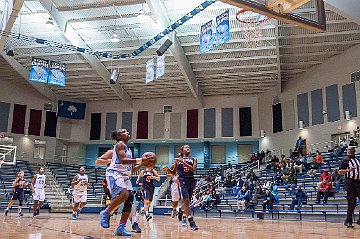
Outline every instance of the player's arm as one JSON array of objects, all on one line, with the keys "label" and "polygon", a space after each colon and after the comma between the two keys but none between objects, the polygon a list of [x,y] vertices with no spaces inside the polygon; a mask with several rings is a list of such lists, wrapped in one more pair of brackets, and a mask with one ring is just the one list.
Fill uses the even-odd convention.
[{"label": "player's arm", "polygon": [[36,176],[35,174],[32,180],[31,186],[33,193],[35,190],[34,186],[36,181]]},{"label": "player's arm", "polygon": [[127,158],[127,156],[125,150],[125,144],[122,142],[118,142],[115,147],[115,150],[117,155],[121,162],[121,164],[127,164],[125,165],[132,164],[141,164],[142,162],[142,158],[131,159]]},{"label": "player's arm", "polygon": [[20,178],[16,178],[13,182],[12,185],[13,187],[20,186],[19,179]]},{"label": "player's arm", "polygon": [[112,157],[112,150],[108,150],[108,151],[99,157],[98,157],[96,161],[96,165],[108,165],[106,164],[111,163]]},{"label": "player's arm", "polygon": [[177,158],[175,158],[174,164],[169,168],[168,166],[164,166],[162,169],[165,171],[166,171],[170,174],[172,175],[170,176],[176,175],[176,172],[179,159]]},{"label": "player's arm", "polygon": [[197,167],[197,159],[195,158],[193,158],[194,160],[193,166],[192,166],[184,161],[183,159],[182,162],[184,165],[185,166],[192,172],[195,172]]},{"label": "player's arm", "polygon": [[77,174],[76,176],[74,176],[73,180],[71,182],[71,186],[73,187],[79,183]]},{"label": "player's arm", "polygon": [[338,173],[341,175],[343,175],[350,172],[354,171],[355,169],[354,167],[350,167],[349,169],[349,161],[347,160],[343,160],[340,166]]},{"label": "player's arm", "polygon": [[154,169],[153,172],[155,176],[153,176],[153,180],[154,179],[158,181],[160,181],[160,176],[159,176],[157,171]]},{"label": "player's arm", "polygon": [[138,169],[139,171],[142,166],[141,164],[136,164],[138,165],[133,166],[131,172],[134,173],[138,171]]},{"label": "player's arm", "polygon": [[142,170],[138,176],[137,181],[136,179],[136,184],[139,184],[141,178],[144,174]]}]

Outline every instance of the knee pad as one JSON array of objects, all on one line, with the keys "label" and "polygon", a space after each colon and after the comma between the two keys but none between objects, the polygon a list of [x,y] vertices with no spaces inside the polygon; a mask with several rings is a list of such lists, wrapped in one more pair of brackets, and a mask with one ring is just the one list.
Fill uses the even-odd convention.
[{"label": "knee pad", "polygon": [[23,206],[23,201],[21,199],[19,202],[19,206]]},{"label": "knee pad", "polygon": [[129,195],[127,199],[124,204],[123,211],[124,212],[128,212],[130,213],[132,209],[133,199],[134,201],[134,196],[132,192],[130,191],[129,190]]}]

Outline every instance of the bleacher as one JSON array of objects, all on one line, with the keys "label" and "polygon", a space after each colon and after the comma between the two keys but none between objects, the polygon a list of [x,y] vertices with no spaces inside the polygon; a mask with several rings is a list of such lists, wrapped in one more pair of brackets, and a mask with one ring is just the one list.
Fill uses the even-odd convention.
[{"label": "bleacher", "polygon": [[[282,218],[280,217],[298,219],[302,220],[304,216],[319,219],[328,220],[329,216],[333,216],[345,218],[347,209],[346,192],[343,190],[342,185],[340,191],[328,199],[328,203],[315,204],[317,192],[317,183],[320,182],[320,176],[324,168],[329,169],[338,168],[343,157],[335,158],[329,153],[323,154],[323,156],[325,163],[321,165],[315,176],[308,176],[305,169],[302,174],[298,174],[297,179],[297,185],[301,185],[303,190],[308,194],[308,201],[302,206],[301,210],[289,210],[289,207],[292,201],[293,195],[284,185],[278,184],[279,203],[273,205],[273,210],[263,210],[263,206],[260,199],[258,204],[250,204],[248,209],[244,210],[237,210],[237,199],[233,189],[226,189],[226,193],[220,195],[222,203],[210,209],[195,209],[191,210],[194,214],[198,213],[221,217],[225,215],[235,217],[265,217],[276,219]],[[157,205],[154,209],[154,214],[167,214],[171,207],[171,196],[168,194],[166,198],[158,200]],[[264,168],[256,172],[256,173],[262,183],[265,178],[271,181],[275,181],[275,170]],[[246,170],[242,167],[238,167],[236,174],[240,174]]]},{"label": "bleacher", "polygon": [[[16,177],[18,172],[22,170],[25,174],[25,178],[28,182],[32,182],[32,177],[34,173],[31,169],[29,161],[21,160],[17,160],[15,165],[11,165],[3,164],[0,169],[0,208],[5,209],[10,200],[12,196],[13,190],[12,182],[14,181]],[[29,186],[24,189],[25,191],[25,196],[23,204],[23,210],[31,210],[33,206],[32,194],[30,186]],[[48,209],[50,204],[45,200],[43,208]],[[18,202],[14,202],[16,203],[11,208],[17,208]]]}]

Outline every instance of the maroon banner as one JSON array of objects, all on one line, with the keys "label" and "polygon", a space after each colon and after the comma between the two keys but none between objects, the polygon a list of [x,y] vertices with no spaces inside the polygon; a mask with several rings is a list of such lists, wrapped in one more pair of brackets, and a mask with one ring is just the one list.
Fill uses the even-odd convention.
[{"label": "maroon banner", "polygon": [[140,111],[138,112],[137,127],[137,139],[148,139],[148,111]]},{"label": "maroon banner", "polygon": [[28,127],[29,131],[28,130],[29,135],[41,136],[40,135],[41,130],[42,116],[42,110],[30,109],[30,113],[29,128]]},{"label": "maroon banner", "polygon": [[12,127],[12,131],[10,132],[17,134],[24,134],[25,120],[26,114],[26,110],[27,106],[25,105],[14,104],[13,117]]},{"label": "maroon banner", "polygon": [[198,109],[194,109],[192,110],[187,110],[187,138],[198,138]]}]

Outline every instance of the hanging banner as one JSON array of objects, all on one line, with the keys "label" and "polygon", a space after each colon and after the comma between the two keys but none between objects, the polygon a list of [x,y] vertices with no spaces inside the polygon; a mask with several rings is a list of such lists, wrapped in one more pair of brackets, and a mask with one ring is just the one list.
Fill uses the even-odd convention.
[{"label": "hanging banner", "polygon": [[148,83],[153,81],[154,79],[154,59],[152,58],[148,60],[146,64],[146,76],[145,83],[148,84]]},{"label": "hanging banner", "polygon": [[33,57],[32,60],[32,66],[30,72],[30,81],[38,82],[43,83],[47,83],[48,78],[49,62],[48,60],[45,60],[38,58]]},{"label": "hanging banner", "polygon": [[200,54],[202,54],[211,50],[213,50],[213,39],[212,24],[212,20],[202,26],[201,28],[200,39]]},{"label": "hanging banner", "polygon": [[156,76],[156,80],[157,79],[164,75],[165,73],[165,55],[164,55],[157,57]]},{"label": "hanging banner", "polygon": [[50,67],[48,80],[48,84],[51,84],[59,86],[65,86],[66,76],[66,64],[53,61],[50,61]]},{"label": "hanging banner", "polygon": [[218,46],[230,40],[229,21],[229,10],[228,10],[216,17],[216,26],[217,24],[216,31],[216,45]]}]

